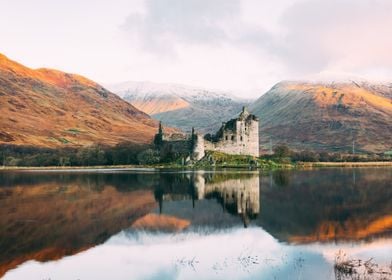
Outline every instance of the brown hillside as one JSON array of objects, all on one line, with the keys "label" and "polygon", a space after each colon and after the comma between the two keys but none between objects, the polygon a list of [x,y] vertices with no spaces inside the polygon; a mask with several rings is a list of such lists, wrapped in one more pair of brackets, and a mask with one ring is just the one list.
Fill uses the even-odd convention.
[{"label": "brown hillside", "polygon": [[27,145],[46,147],[81,146],[97,143],[112,145],[122,142],[147,143],[151,141],[156,130],[157,122],[125,101],[96,83],[81,76],[50,69],[41,69],[33,70],[15,62],[0,54],[0,144]]},{"label": "brown hillside", "polygon": [[383,152],[392,149],[392,84],[371,84],[364,82],[320,83],[292,82],[283,82],[278,84],[254,103],[251,108],[252,112],[260,117],[260,139],[264,148],[268,148],[270,138],[273,144],[279,143],[286,143],[294,149],[308,149],[334,151],[344,151],[348,152],[352,150],[352,143],[354,139],[356,151],[369,152]]},{"label": "brown hillside", "polygon": [[142,98],[129,99],[128,101],[132,103],[135,107],[144,112],[150,115],[161,113],[168,112],[185,108],[189,107],[190,105],[188,102],[181,98],[173,95],[164,95],[162,96],[158,96],[152,99],[147,98],[141,99]]}]

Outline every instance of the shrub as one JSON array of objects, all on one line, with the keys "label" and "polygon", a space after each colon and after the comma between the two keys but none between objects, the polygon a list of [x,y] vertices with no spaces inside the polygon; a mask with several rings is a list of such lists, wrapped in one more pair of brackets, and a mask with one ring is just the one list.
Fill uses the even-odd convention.
[{"label": "shrub", "polygon": [[155,150],[151,149],[148,149],[141,152],[137,155],[137,157],[139,164],[152,164],[159,163],[160,161],[160,159],[159,152]]}]

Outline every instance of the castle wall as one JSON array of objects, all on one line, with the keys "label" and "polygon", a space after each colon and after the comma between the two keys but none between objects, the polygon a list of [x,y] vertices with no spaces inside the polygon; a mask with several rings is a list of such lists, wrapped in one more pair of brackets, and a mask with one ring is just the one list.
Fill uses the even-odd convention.
[{"label": "castle wall", "polygon": [[258,121],[252,120],[237,120],[235,124],[235,128],[231,130],[225,129],[222,136],[217,142],[206,141],[204,146],[205,150],[218,151],[229,154],[248,155],[259,157],[259,130]]}]

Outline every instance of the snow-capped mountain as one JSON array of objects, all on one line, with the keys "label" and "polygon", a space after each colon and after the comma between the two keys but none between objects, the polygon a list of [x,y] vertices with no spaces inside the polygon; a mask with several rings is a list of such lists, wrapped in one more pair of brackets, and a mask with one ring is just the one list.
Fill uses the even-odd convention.
[{"label": "snow-capped mountain", "polygon": [[168,125],[180,128],[188,132],[193,127],[204,132],[212,132],[220,126],[221,122],[226,121],[239,113],[242,107],[249,104],[251,100],[241,99],[230,92],[211,90],[201,88],[177,84],[156,83],[148,82],[126,82],[115,85],[107,86],[113,91],[139,109]]}]

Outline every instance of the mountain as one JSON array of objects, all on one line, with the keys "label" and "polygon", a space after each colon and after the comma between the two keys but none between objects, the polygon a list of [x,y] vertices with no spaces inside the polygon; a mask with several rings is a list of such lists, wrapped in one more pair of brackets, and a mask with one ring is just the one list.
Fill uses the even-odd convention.
[{"label": "mountain", "polygon": [[352,151],[353,143],[355,151],[370,152],[384,152],[392,149],[392,83],[379,84],[362,81],[344,81],[340,82],[280,82],[250,106],[250,111],[260,117],[260,139],[264,149],[268,149],[271,141],[272,145],[278,143],[285,143],[294,149],[305,149],[348,152]]},{"label": "mountain", "polygon": [[145,82],[125,82],[120,84],[109,86],[110,89],[139,109],[150,115],[154,118],[161,121],[166,125],[176,127],[188,132],[193,127],[202,132],[215,132],[220,126],[222,122],[232,118],[235,115],[239,113],[244,105],[248,105],[250,101],[238,98],[227,92],[215,91],[194,87],[182,85]]},{"label": "mountain", "polygon": [[147,143],[151,141],[157,129],[157,122],[130,104],[93,81],[78,75],[66,73],[49,69],[31,69],[13,61],[0,53],[0,144],[24,145],[46,147],[78,146],[98,143],[112,145],[122,142]]}]

